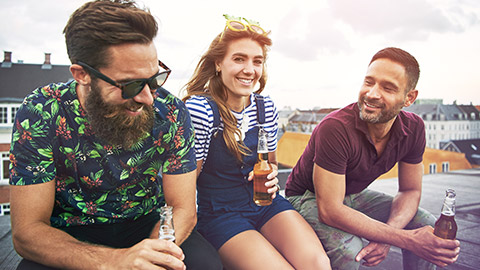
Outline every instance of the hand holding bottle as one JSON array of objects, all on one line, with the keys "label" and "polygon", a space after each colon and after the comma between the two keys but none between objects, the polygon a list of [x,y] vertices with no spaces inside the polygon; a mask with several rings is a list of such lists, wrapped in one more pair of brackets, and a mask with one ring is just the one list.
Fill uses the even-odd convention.
[{"label": "hand holding bottle", "polygon": [[272,195],[268,192],[268,188],[266,184],[269,180],[267,176],[273,172],[273,166],[269,163],[268,158],[267,135],[264,129],[260,126],[258,134],[257,159],[255,166],[254,164],[253,176],[254,194],[253,199],[256,204],[260,206],[264,206],[272,204]]},{"label": "hand holding bottle", "polygon": [[435,225],[434,234],[439,237],[446,239],[456,239],[457,225],[454,218],[455,216],[455,203],[456,195],[454,189],[447,189],[446,194],[439,219],[436,221]]}]

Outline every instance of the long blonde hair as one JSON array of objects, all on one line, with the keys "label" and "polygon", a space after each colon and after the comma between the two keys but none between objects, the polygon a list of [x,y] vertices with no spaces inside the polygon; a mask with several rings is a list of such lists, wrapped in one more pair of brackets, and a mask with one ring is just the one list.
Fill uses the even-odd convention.
[{"label": "long blonde hair", "polygon": [[[187,94],[182,100],[185,101],[194,95],[210,96],[216,103],[218,107],[220,115],[223,120],[224,129],[223,136],[227,147],[232,154],[241,162],[244,155],[248,155],[250,151],[243,143],[236,140],[235,134],[240,137],[241,132],[237,127],[237,120],[228,107],[226,102],[228,98],[228,89],[216,71],[216,67],[215,63],[222,61],[227,53],[228,47],[232,42],[241,39],[248,38],[258,43],[262,48],[264,59],[267,59],[267,52],[272,43],[271,39],[266,35],[259,34],[254,32],[249,29],[244,31],[233,31],[227,28],[224,32],[219,34],[212,42],[208,50],[201,58],[190,81],[185,86]],[[259,79],[260,88],[254,92],[260,94],[266,85],[267,78],[266,69],[264,63],[262,75]]]}]

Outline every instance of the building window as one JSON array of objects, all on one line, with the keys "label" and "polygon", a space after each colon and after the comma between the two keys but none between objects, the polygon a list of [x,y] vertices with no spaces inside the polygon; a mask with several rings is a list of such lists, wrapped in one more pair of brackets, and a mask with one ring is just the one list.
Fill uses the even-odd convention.
[{"label": "building window", "polygon": [[2,174],[0,178],[0,184],[8,184],[9,180],[9,162],[10,164],[9,157],[9,152],[1,152],[0,169],[0,170],[2,173]]},{"label": "building window", "polygon": [[442,165],[442,172],[449,172],[449,162],[443,162]]},{"label": "building window", "polygon": [[7,124],[8,122],[8,108],[6,107],[0,107],[0,124]]},{"label": "building window", "polygon": [[435,163],[433,163],[429,165],[429,174],[435,174],[436,172],[436,167],[437,167]]},{"label": "building window", "polygon": [[14,120],[17,112],[19,110],[19,106],[15,107],[11,107],[11,114],[12,124]]},{"label": "building window", "polygon": [[3,104],[1,105],[0,106],[0,127],[10,127],[12,126],[14,122],[15,116],[19,108],[20,104]]}]

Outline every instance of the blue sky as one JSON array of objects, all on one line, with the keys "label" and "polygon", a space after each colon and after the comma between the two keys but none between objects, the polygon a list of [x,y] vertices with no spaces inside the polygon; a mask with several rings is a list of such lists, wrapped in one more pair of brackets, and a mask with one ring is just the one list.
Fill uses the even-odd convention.
[{"label": "blue sky", "polygon": [[[375,52],[385,47],[393,46],[403,48],[415,56],[420,64],[419,98],[441,98],[445,103],[480,104],[480,79],[478,65],[480,61],[480,0],[352,0],[255,0],[235,1],[213,0],[166,1],[144,0],[139,2],[148,7],[160,23],[160,31],[155,41],[160,59],[174,71],[165,86],[172,93],[182,96],[180,90],[190,77],[200,57],[215,36],[224,29],[225,21],[222,14],[226,13],[259,21],[263,29],[270,30],[273,43],[267,62],[269,79],[264,93],[272,97],[280,109],[286,107],[308,109],[315,107],[341,107],[355,101],[369,61]],[[86,0],[20,0],[2,0],[0,12],[0,50],[13,52],[13,61],[22,60],[26,63],[43,63],[45,51],[51,53],[52,64],[69,64],[62,31],[70,14]]]}]

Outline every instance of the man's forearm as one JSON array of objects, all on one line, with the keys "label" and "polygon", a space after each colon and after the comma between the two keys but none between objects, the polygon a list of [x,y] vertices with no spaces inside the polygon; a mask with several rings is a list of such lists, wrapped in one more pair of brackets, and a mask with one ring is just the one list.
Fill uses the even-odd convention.
[{"label": "man's forearm", "polygon": [[409,236],[406,231],[394,227],[382,222],[375,220],[356,210],[344,205],[342,205],[337,208],[331,209],[328,220],[323,221],[328,225],[360,237],[376,242],[397,246],[402,248],[406,248]]},{"label": "man's forearm", "polygon": [[395,197],[392,202],[391,211],[389,218],[387,222],[390,226],[397,228],[402,229],[409,223],[417,212],[420,200],[421,192],[422,191],[412,190],[410,191],[399,192]]},{"label": "man's forearm", "polygon": [[175,238],[176,238],[175,242],[177,245],[181,245],[188,237],[192,231],[196,224],[196,213],[188,210],[189,209],[184,209],[180,208],[176,209],[174,207],[174,218],[175,234]]},{"label": "man's forearm", "polygon": [[46,265],[61,269],[98,269],[113,256],[113,249],[107,247],[99,246],[82,242],[74,238],[68,234],[60,230],[43,223],[34,226],[28,229],[19,231],[14,230],[12,239],[16,250],[18,254],[27,259],[33,261]]}]

